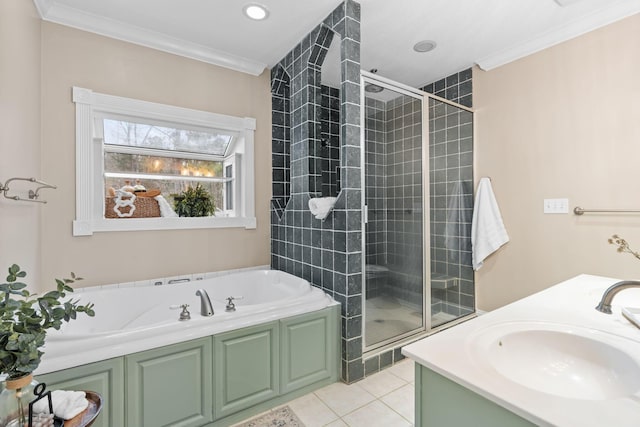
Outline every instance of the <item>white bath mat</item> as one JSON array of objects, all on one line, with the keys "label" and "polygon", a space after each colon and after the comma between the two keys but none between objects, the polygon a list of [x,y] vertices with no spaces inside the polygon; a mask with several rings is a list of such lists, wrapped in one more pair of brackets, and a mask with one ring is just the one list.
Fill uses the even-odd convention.
[{"label": "white bath mat", "polygon": [[236,427],[305,427],[305,425],[300,421],[291,408],[287,406],[284,406],[240,424],[237,424]]}]

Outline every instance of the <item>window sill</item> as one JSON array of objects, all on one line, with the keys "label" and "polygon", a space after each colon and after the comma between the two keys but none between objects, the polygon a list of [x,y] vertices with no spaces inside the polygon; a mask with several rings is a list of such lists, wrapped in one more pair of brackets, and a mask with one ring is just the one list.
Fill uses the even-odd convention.
[{"label": "window sill", "polygon": [[98,219],[89,221],[75,220],[73,223],[73,236],[84,236],[91,235],[95,232],[141,231],[166,230],[201,229],[206,228],[235,228],[256,229],[256,217],[206,217],[204,218],[137,218],[115,219]]}]

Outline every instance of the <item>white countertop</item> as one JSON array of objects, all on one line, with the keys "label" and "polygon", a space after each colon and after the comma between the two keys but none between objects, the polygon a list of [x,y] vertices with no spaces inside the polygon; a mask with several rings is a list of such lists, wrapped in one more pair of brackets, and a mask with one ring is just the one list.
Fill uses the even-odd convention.
[{"label": "white countertop", "polygon": [[[605,400],[592,400],[568,398],[535,390],[511,381],[478,360],[473,338],[488,327],[513,321],[552,322],[556,324],[571,325],[616,335],[640,343],[640,331],[621,315],[621,307],[640,307],[640,289],[627,289],[617,294],[613,300],[611,316],[594,310],[605,290],[620,279],[616,279],[587,275],[580,275],[555,286],[404,347],[402,351],[407,357],[538,425],[576,427],[598,426],[640,427],[640,390],[630,397]],[[513,286],[518,286],[515,279]]]}]

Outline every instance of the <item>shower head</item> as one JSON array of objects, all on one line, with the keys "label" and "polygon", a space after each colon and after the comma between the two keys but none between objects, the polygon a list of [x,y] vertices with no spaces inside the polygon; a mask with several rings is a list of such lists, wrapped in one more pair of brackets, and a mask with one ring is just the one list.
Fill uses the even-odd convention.
[{"label": "shower head", "polygon": [[[365,91],[371,93],[378,93],[383,92],[384,88],[378,85],[371,83],[369,83],[365,85]],[[370,70],[371,74],[376,74],[378,71],[377,67]]]},{"label": "shower head", "polygon": [[367,92],[374,93],[378,93],[383,91],[384,89],[383,87],[370,83],[369,83],[365,85],[365,91]]}]

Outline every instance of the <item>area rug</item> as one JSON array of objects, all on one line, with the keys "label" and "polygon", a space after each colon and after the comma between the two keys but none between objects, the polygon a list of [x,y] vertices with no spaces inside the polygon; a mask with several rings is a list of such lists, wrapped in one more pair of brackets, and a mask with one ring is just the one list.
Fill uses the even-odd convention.
[{"label": "area rug", "polygon": [[305,426],[288,406],[283,406],[283,407],[273,410],[266,414],[261,415],[255,418],[241,424],[238,424],[237,427],[305,427]]}]

